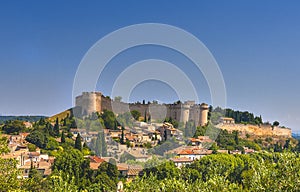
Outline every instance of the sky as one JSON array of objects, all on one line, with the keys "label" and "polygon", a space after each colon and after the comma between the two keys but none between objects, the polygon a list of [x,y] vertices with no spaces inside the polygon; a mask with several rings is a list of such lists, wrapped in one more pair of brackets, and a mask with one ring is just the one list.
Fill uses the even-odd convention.
[{"label": "sky", "polygon": [[[300,85],[300,20],[300,1],[278,1],[264,0],[240,1],[236,0],[226,1],[208,1],[125,1],[1,1],[0,16],[0,115],[45,115],[50,116],[73,106],[72,90],[74,78],[78,67],[84,55],[99,39],[116,30],[126,26],[143,23],[161,23],[175,26],[185,30],[200,39],[214,56],[220,68],[224,78],[227,94],[227,106],[236,110],[247,110],[257,115],[262,115],[264,121],[272,122],[278,120],[280,124],[291,128],[295,132],[300,131]],[[194,84],[202,102],[211,103],[211,97],[207,83],[203,75],[195,70],[189,60],[174,51],[162,47],[149,45],[133,48],[125,51],[113,58],[99,78],[96,88],[105,95],[111,95],[111,88],[116,77],[131,64],[140,60],[153,58],[165,60],[174,63],[184,71]],[[157,100],[164,102],[173,102],[178,99],[173,88],[166,84],[158,81],[145,81],[136,86],[130,96],[130,101]]]}]

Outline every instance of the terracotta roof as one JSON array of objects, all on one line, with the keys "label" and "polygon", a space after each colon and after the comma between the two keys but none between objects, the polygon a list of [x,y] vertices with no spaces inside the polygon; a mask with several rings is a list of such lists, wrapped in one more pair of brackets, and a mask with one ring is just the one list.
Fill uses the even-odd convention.
[{"label": "terracotta roof", "polygon": [[231,121],[235,119],[227,117],[226,117],[221,117],[222,120],[231,120]]},{"label": "terracotta roof", "polygon": [[89,157],[91,162],[97,163],[101,163],[105,161],[105,160],[100,157],[96,156],[91,156]]},{"label": "terracotta roof", "polygon": [[177,158],[173,158],[170,160],[176,163],[183,162],[192,162],[194,161],[190,159],[185,157],[181,157]]},{"label": "terracotta roof", "polygon": [[190,150],[186,149],[178,153],[178,155],[203,155],[212,154],[213,151],[211,150],[195,149]]},{"label": "terracotta roof", "polygon": [[30,133],[20,133],[20,135],[24,137],[24,138],[28,136]]},{"label": "terracotta roof", "polygon": [[98,168],[101,164],[101,163],[90,162],[90,168],[93,170],[97,170]]},{"label": "terracotta roof", "polygon": [[193,154],[193,151],[191,150],[186,150],[188,149],[184,150],[183,150],[179,152],[180,155],[184,155]]},{"label": "terracotta roof", "polygon": [[127,171],[128,169],[128,165],[124,163],[120,163],[118,164],[117,165],[118,171]]},{"label": "terracotta roof", "polygon": [[132,136],[126,135],[126,139],[130,141],[133,141],[134,140],[134,136]]},{"label": "terracotta roof", "polygon": [[128,171],[127,175],[130,176],[136,176],[140,174],[143,169],[142,166],[130,166],[128,167]]}]

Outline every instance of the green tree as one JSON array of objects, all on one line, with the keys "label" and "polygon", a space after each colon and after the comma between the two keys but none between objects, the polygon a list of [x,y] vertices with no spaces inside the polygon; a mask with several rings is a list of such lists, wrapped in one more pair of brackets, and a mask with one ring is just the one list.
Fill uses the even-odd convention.
[{"label": "green tree", "polygon": [[144,122],[147,122],[147,111],[145,109],[144,116]]},{"label": "green tree", "polygon": [[111,129],[114,128],[116,120],[115,114],[112,111],[104,110],[101,116],[101,118],[102,118],[104,122],[104,126],[107,128]]},{"label": "green tree", "polygon": [[56,118],[56,122],[54,126],[53,131],[54,136],[59,136],[59,120],[60,119]]},{"label": "green tree", "polygon": [[121,144],[124,144],[125,142],[124,130],[125,130],[124,126],[122,126],[121,140],[121,142],[120,140]]},{"label": "green tree", "polygon": [[13,159],[2,159],[0,156],[0,187],[1,185],[0,191],[16,191],[21,189],[21,184],[22,180],[17,177],[21,175],[21,173],[19,169],[17,169],[17,160]]},{"label": "green tree", "polygon": [[273,126],[279,126],[280,123],[278,121],[274,121],[273,124]]},{"label": "green tree", "polygon": [[18,120],[10,120],[12,121],[7,121],[2,128],[3,131],[8,134],[19,134],[19,132],[21,132],[25,130],[26,128],[23,122]]},{"label": "green tree", "polygon": [[76,185],[77,184],[79,184],[81,176],[85,174],[83,174],[83,169],[84,159],[83,155],[79,150],[75,149],[69,149],[71,150],[64,151],[56,158],[52,167],[53,172],[58,171],[62,171],[63,174],[62,175],[63,180],[66,180],[67,182],[74,177]]},{"label": "green tree", "polygon": [[78,192],[78,188],[75,181],[75,177],[74,176],[70,176],[62,171],[60,171],[56,173],[49,176],[49,178],[47,178],[47,180],[49,191],[62,192],[67,192],[65,191],[72,192]]},{"label": "green tree", "polygon": [[8,144],[8,140],[5,136],[4,138],[0,132],[0,154],[7,153],[9,152]]},{"label": "green tree", "polygon": [[139,120],[139,118],[141,115],[141,113],[140,112],[136,110],[132,110],[131,113],[131,114],[135,120]]},{"label": "green tree", "polygon": [[77,148],[80,152],[82,150],[81,137],[79,133],[78,132],[75,142],[75,146],[74,146],[76,150]]},{"label": "green tree", "polygon": [[117,180],[119,175],[119,172],[116,165],[116,161],[112,158],[111,159],[110,157],[109,162],[107,169],[107,172],[106,172],[109,177],[116,183],[114,184],[117,184]]},{"label": "green tree", "polygon": [[40,131],[36,130],[32,132],[26,137],[26,141],[30,142],[30,143],[34,144],[38,147],[43,149],[46,148],[48,142],[48,138],[46,137],[49,137]]},{"label": "green tree", "polygon": [[61,143],[65,143],[66,142],[65,138],[65,134],[63,130],[62,132],[61,137]]}]

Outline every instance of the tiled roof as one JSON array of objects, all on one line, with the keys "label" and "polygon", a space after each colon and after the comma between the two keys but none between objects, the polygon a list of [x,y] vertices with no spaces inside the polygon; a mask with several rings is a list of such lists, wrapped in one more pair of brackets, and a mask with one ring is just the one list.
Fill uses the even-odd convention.
[{"label": "tiled roof", "polygon": [[177,158],[173,158],[170,160],[176,163],[185,162],[192,162],[194,161],[190,159],[185,157],[181,157]]},{"label": "tiled roof", "polygon": [[98,168],[101,164],[101,163],[90,162],[90,168],[93,170],[97,170]]},{"label": "tiled roof", "polygon": [[104,162],[105,160],[97,156],[91,156],[89,157],[91,162],[100,163]]},{"label": "tiled roof", "polygon": [[142,171],[144,169],[140,166],[130,166],[128,167],[128,171],[127,175],[130,176],[136,176],[140,174]]}]

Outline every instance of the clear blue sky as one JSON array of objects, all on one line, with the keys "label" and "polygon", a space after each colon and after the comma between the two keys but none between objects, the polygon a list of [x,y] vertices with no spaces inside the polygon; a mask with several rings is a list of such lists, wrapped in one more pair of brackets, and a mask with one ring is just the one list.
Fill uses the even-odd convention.
[{"label": "clear blue sky", "polygon": [[[113,1],[109,2],[91,1],[1,1],[0,12],[0,62],[1,66],[0,75],[0,114],[36,114],[51,115],[71,107],[72,103],[72,91],[73,79],[80,61],[88,49],[99,39],[110,32],[129,25],[148,22],[164,23],[176,26],[186,30],[201,40],[213,54],[222,70],[226,85],[228,98],[227,102],[229,107],[240,110],[248,110],[258,115],[262,115],[265,121],[271,121],[278,120],[283,125],[291,127],[295,131],[300,131],[300,85],[300,11],[300,1],[273,1],[269,0],[235,1],[164,1],[142,1]],[[110,87],[115,76],[126,66],[132,62],[147,58],[156,58],[169,60],[175,63],[182,63],[187,62],[182,57],[160,47],[146,46],[127,51],[115,58],[107,69],[107,74],[100,78],[98,82],[98,89],[106,94],[110,94]],[[158,99],[166,102],[175,100],[174,92],[170,87],[154,81],[141,84],[132,93],[132,100],[149,100]],[[210,96],[204,78],[195,76],[192,68],[187,68],[186,72],[197,85],[197,89],[204,102],[210,102]]]}]

